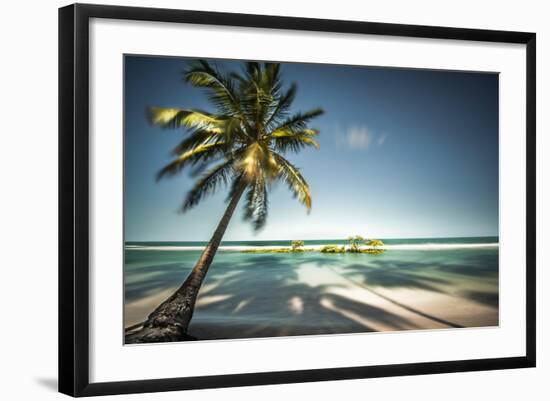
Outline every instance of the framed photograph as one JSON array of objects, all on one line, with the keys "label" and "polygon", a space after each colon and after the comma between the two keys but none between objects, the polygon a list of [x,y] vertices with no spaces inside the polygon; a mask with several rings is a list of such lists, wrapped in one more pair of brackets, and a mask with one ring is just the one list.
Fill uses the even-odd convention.
[{"label": "framed photograph", "polygon": [[59,9],[59,391],[74,396],[85,396],[531,367],[535,366],[535,46],[534,33],[79,4]]}]

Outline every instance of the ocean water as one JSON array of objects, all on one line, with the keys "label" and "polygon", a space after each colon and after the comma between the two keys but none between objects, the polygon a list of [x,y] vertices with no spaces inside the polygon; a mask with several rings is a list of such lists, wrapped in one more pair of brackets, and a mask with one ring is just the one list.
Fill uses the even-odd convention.
[{"label": "ocean water", "polygon": [[[289,246],[290,241],[225,241],[216,255],[200,292],[189,333],[200,339],[240,338],[432,329],[458,329],[466,327],[485,327],[498,325],[498,237],[387,239],[384,253],[378,254],[325,254],[318,252],[288,253],[244,253],[239,251],[252,248]],[[144,320],[149,313],[178,287],[193,267],[205,242],[127,242],[125,249],[124,281],[125,289],[125,326]],[[346,244],[345,240],[305,240],[305,248],[317,248],[326,244]]]},{"label": "ocean water", "polygon": [[[450,238],[423,238],[401,239],[382,239],[388,249],[408,248],[413,249],[458,248],[498,246],[498,237],[454,237]],[[170,241],[146,242],[128,241],[126,244],[126,249],[137,248],[141,249],[170,250],[184,250],[188,251],[201,249],[208,243],[204,241]],[[277,248],[289,246],[291,240],[252,241],[223,241],[220,248],[222,250],[238,250],[275,247]],[[325,239],[321,240],[304,240],[305,248],[312,247],[318,247],[329,244],[342,245],[348,244],[348,241],[344,239]]]}]

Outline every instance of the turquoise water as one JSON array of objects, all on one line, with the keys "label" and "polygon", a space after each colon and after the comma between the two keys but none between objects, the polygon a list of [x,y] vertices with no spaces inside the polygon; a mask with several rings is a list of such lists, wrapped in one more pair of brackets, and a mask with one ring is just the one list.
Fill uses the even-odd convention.
[{"label": "turquoise water", "polygon": [[[201,290],[189,333],[201,339],[240,338],[291,335],[349,333],[357,332],[489,326],[498,326],[498,237],[493,237],[464,238],[384,239],[387,249],[383,254],[326,254],[311,252],[285,254],[267,253],[243,253],[238,251],[244,247],[287,246],[290,241],[226,241],[216,256]],[[185,279],[199,257],[202,242],[128,242],[125,252],[125,324],[129,325],[142,320]],[[305,247],[326,244],[345,244],[345,240],[307,240]]]}]

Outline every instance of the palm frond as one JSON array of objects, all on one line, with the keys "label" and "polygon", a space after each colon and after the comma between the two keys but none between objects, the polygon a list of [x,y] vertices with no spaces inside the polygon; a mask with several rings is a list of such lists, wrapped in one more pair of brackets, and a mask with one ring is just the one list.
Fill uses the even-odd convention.
[{"label": "palm frond", "polygon": [[224,141],[225,139],[223,135],[218,133],[206,130],[199,129],[194,131],[177,145],[173,148],[171,153],[176,156],[180,155],[195,148],[200,145],[202,145]]},{"label": "palm frond", "polygon": [[267,217],[268,204],[267,187],[265,177],[262,175],[256,178],[253,183],[249,184],[245,199],[245,210],[244,219],[252,221],[254,230],[257,231],[261,229],[265,224]]},{"label": "palm frond", "polygon": [[253,80],[257,80],[257,79],[261,72],[261,68],[259,63],[257,62],[250,61],[245,63],[245,71],[249,79]]},{"label": "palm frond", "polygon": [[273,154],[279,166],[279,176],[286,184],[295,197],[303,204],[304,204],[309,212],[311,208],[311,197],[309,187],[306,181],[300,173],[298,168],[290,163],[290,162],[280,155],[274,152]]},{"label": "palm frond", "polygon": [[240,108],[238,94],[231,76],[222,73],[216,67],[212,66],[205,60],[199,60],[197,63],[193,64],[185,72],[185,80],[195,86],[204,88],[208,90],[208,96],[210,101],[221,111],[226,114],[236,115],[240,113]]},{"label": "palm frond", "polygon": [[260,173],[261,169],[261,160],[263,157],[264,150],[258,142],[254,142],[245,149],[243,156],[238,160],[237,165],[238,169],[244,174],[248,181],[253,181],[258,174]]},{"label": "palm frond", "polygon": [[226,142],[218,142],[216,143],[199,145],[181,154],[162,169],[161,169],[157,175],[157,181],[166,176],[173,176],[180,172],[185,167],[190,164],[194,165],[200,162],[205,162],[213,159],[214,158],[223,156],[227,148]]},{"label": "palm frond", "polygon": [[281,131],[287,131],[296,132],[304,130],[307,126],[308,122],[314,118],[320,116],[325,112],[321,108],[317,108],[304,113],[298,113],[290,117],[285,120],[278,126],[272,130],[272,132]]},{"label": "palm frond", "polygon": [[259,76],[258,80],[252,79],[247,80],[246,83],[241,85],[241,109],[254,133],[258,136],[264,134],[263,123],[273,101],[273,98],[269,92],[261,85],[261,76]]},{"label": "palm frond", "polygon": [[264,69],[265,85],[270,88],[270,92],[274,95],[276,95],[281,87],[280,63],[272,63],[266,62],[268,63],[264,63]]},{"label": "palm frond", "polygon": [[233,166],[233,159],[229,159],[224,162],[219,164],[207,172],[205,174],[202,178],[198,180],[193,188],[189,191],[180,211],[185,212],[198,204],[206,197],[214,193],[218,189],[220,185],[226,185],[234,173]]},{"label": "palm frond", "polygon": [[310,146],[319,149],[320,145],[314,138],[314,136],[318,135],[319,131],[312,129],[306,129],[296,132],[289,130],[279,130],[274,132],[270,135],[270,139],[272,139],[273,148],[278,151],[284,153],[290,151],[297,152],[305,147]]},{"label": "palm frond", "polygon": [[241,145],[241,144],[250,142],[251,138],[248,127],[244,124],[242,120],[238,118],[230,118],[225,121],[223,128],[223,137],[226,142]]},{"label": "palm frond", "polygon": [[226,202],[230,202],[230,201],[233,197],[237,191],[241,182],[243,176],[242,172],[238,174],[234,174],[231,185],[225,200]]},{"label": "palm frond", "polygon": [[214,133],[220,133],[223,125],[226,119],[222,116],[217,116],[204,112],[196,110],[190,110],[174,108],[154,107],[148,107],[148,119],[151,124],[160,126],[164,128],[176,128],[183,127],[208,130]]},{"label": "palm frond", "polygon": [[297,86],[294,82],[286,92],[277,99],[276,104],[268,118],[265,123],[265,125],[268,129],[271,128],[272,124],[276,123],[287,115],[289,109],[295,98],[297,90]]},{"label": "palm frond", "polygon": [[268,148],[265,143],[258,142],[254,142],[243,149],[242,156],[241,155],[236,163],[236,167],[246,178],[249,182],[253,182],[258,176],[263,175],[271,180],[275,178],[278,173],[278,165],[271,152]]},{"label": "palm frond", "polygon": [[245,143],[250,139],[244,131],[239,119],[233,118],[227,118],[220,124],[219,129],[212,130],[206,129],[197,129],[191,132],[189,136],[183,140],[172,150],[172,154],[177,155],[195,148],[199,145],[203,145],[224,142],[230,144],[240,144]]}]

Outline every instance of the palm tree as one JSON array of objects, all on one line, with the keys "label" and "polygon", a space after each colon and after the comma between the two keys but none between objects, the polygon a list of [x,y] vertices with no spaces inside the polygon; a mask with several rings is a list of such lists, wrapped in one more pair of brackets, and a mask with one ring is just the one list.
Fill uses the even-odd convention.
[{"label": "palm tree", "polygon": [[347,238],[348,243],[349,241],[350,247],[349,252],[359,252],[359,248],[360,244],[364,242],[366,240],[361,236],[357,235],[355,236],[351,236]]},{"label": "palm tree", "polygon": [[196,110],[154,107],[149,109],[149,116],[152,124],[168,128],[186,128],[190,134],[173,149],[174,159],[158,173],[158,179],[175,175],[187,167],[193,167],[194,172],[201,175],[188,193],[180,210],[187,211],[223,186],[229,187],[226,210],[211,238],[190,274],[177,290],[154,310],[143,323],[126,330],[126,343],[162,342],[188,339],[187,330],[192,316],[197,295],[239,201],[244,193],[244,219],[251,221],[255,230],[259,230],[266,222],[268,205],[268,188],[276,181],[283,181],[294,195],[309,211],[311,207],[311,197],[309,187],[298,168],[284,157],[286,153],[299,151],[307,147],[319,148],[315,138],[319,131],[308,127],[309,121],[323,113],[320,108],[303,113],[290,114],[290,109],[298,88],[293,84],[284,90],[280,72],[280,64],[247,62],[241,73],[225,73],[203,59],[191,64],[184,74],[185,80],[194,86],[204,88],[216,111],[212,113]]},{"label": "palm tree", "polygon": [[371,247],[376,250],[379,247],[384,245],[383,241],[378,239],[370,239],[365,242],[366,245]]}]

